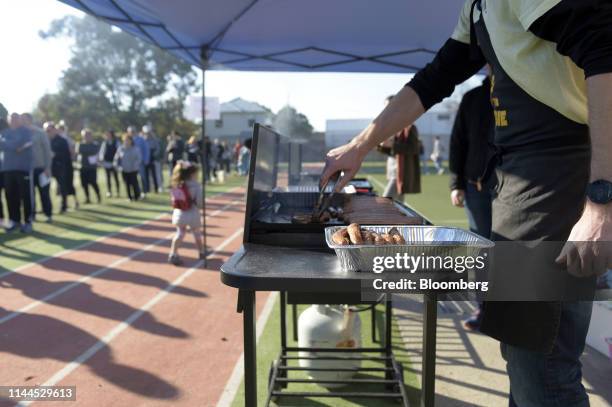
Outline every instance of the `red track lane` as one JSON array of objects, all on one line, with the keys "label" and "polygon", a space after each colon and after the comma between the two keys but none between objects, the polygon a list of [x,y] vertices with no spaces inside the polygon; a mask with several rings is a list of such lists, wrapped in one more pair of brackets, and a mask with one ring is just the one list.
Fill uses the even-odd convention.
[{"label": "red track lane", "polygon": [[[182,252],[186,265],[179,268],[166,265],[169,240],[148,248],[145,252],[123,261],[125,257],[169,235],[173,229],[166,219],[151,222],[81,249],[24,269],[1,280],[0,319],[90,273],[118,262],[103,273],[80,284],[52,299],[20,314],[0,325],[0,385],[35,385],[44,383],[124,321],[197,262],[191,239]],[[222,285],[219,280],[218,267],[240,245],[241,237],[237,235],[222,251],[209,260],[208,270],[197,270],[113,340],[57,384],[77,386],[77,406],[148,406],[152,405],[211,406],[217,401],[242,350],[240,315],[235,312],[236,291]],[[235,202],[233,206],[209,218],[209,247],[215,249],[242,227],[244,205]],[[210,200],[209,214],[242,197],[242,192]],[[261,294],[258,298],[258,313],[267,297]]]}]

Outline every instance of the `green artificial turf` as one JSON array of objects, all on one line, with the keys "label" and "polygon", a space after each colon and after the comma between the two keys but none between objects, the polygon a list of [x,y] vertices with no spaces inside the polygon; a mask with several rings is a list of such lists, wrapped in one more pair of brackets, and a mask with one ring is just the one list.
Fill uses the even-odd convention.
[{"label": "green artificial turf", "polygon": [[[267,395],[269,369],[273,360],[279,356],[280,348],[280,307],[278,297],[271,315],[259,340],[257,348],[257,376],[258,406],[264,406]],[[350,398],[281,398],[270,405],[285,406],[332,406],[337,407],[360,406],[395,407],[400,405],[397,400],[364,399]],[[393,351],[397,361],[404,365],[404,381],[410,404],[417,405],[419,398],[419,381],[410,366],[409,358],[402,343],[397,325],[394,320],[392,328]],[[381,346],[380,338],[384,336],[384,306],[378,305],[377,310],[377,335],[378,343],[372,343],[371,336],[370,310],[360,313],[362,328],[362,346],[366,347]],[[313,384],[291,383],[285,391],[295,391],[326,392],[326,388]],[[383,389],[382,385],[354,385],[335,389],[331,391],[379,391]],[[291,307],[287,306],[287,316],[288,346],[298,346],[293,340],[291,318]],[[231,407],[244,407],[244,382],[242,382]],[[376,372],[362,372],[354,378],[384,378],[382,373]],[[289,378],[307,379],[303,371],[290,371]],[[362,367],[382,367],[380,362],[363,362]],[[308,306],[298,306],[299,313]],[[297,366],[296,361],[291,361],[290,365]]]},{"label": "green artificial turf", "polygon": [[[121,185],[123,197],[106,199],[106,188],[104,174],[101,170],[98,175],[98,181],[104,201],[100,204],[83,205],[85,198],[78,181],[78,172],[75,173],[75,185],[81,206],[79,210],[71,210],[61,215],[57,214],[60,204],[53,185],[51,192],[54,209],[53,224],[44,223],[45,217],[41,212],[37,216],[38,222],[34,222],[34,233],[25,235],[19,232],[6,233],[0,229],[0,272],[9,271],[28,263],[36,261],[64,250],[73,248],[124,228],[140,224],[170,210],[168,193],[149,194],[144,201],[130,202],[126,199],[124,186]],[[207,196],[211,196],[245,184],[246,178],[234,175],[226,177],[225,184],[207,184]],[[73,205],[72,198],[69,198],[69,206]],[[38,202],[37,209],[42,208]]]}]

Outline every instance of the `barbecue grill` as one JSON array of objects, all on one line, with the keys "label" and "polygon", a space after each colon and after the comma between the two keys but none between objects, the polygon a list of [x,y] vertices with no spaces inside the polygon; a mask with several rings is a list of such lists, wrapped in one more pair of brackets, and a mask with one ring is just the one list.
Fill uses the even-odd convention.
[{"label": "barbecue grill", "polygon": [[[251,407],[257,404],[256,383],[255,325],[254,307],[255,291],[280,291],[280,325],[281,347],[279,356],[270,367],[266,406],[273,398],[318,397],[394,398],[408,405],[404,389],[402,365],[393,356],[391,338],[392,309],[391,300],[385,302],[385,340],[380,347],[343,349],[319,349],[292,347],[287,346],[286,305],[293,305],[293,336],[297,339],[296,304],[364,304],[361,298],[361,279],[366,278],[365,273],[356,273],[342,269],[337,258],[325,242],[325,227],[348,224],[348,214],[320,222],[296,223],[296,217],[311,215],[319,194],[318,183],[324,165],[301,162],[301,150],[308,147],[304,144],[296,145],[291,138],[283,136],[264,126],[256,124],[254,128],[245,218],[243,246],[221,267],[223,283],[239,289],[238,310],[244,317],[245,377],[245,405]],[[380,361],[381,368],[361,368],[357,371],[376,371],[384,373],[384,379],[346,379],[341,384],[368,384],[381,386],[377,391],[344,392],[340,390],[325,392],[294,392],[286,390],[290,385],[305,380],[292,378],[291,374],[298,370],[308,370],[291,364],[300,358],[299,352],[315,352],[319,355],[346,352],[348,357]],[[383,204],[393,215],[406,224],[430,224],[420,214],[399,202],[382,200],[374,195],[367,179],[355,179],[341,192],[334,195],[330,206],[340,211],[363,204],[374,205]],[[435,351],[430,339],[426,338],[423,351],[423,406],[433,406],[433,386]],[[433,295],[426,299],[424,334],[435,336],[436,303]],[[376,303],[369,302],[372,312],[372,339],[377,342],[374,307]]]}]

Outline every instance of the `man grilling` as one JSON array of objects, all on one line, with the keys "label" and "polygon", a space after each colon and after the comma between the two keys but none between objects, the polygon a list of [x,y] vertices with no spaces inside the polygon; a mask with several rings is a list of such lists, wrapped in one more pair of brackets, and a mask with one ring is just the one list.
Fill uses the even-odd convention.
[{"label": "man grilling", "polygon": [[[573,276],[590,279],[612,266],[612,114],[612,5],[609,1],[586,0],[545,0],[537,2],[522,0],[467,0],[454,32],[432,61],[407,84],[375,120],[348,144],[330,151],[322,182],[341,169],[345,174],[338,184],[339,188],[355,175],[368,151],[391,135],[411,124],[425,111],[451,93],[455,86],[479,71],[487,61],[492,67],[491,103],[494,109],[496,157],[497,195],[493,203],[492,235],[494,240],[587,242],[579,245],[566,244],[555,259]],[[592,302],[488,302],[485,307],[481,331],[501,341],[510,381],[510,407],[589,406],[588,397],[581,383],[580,358],[589,324]]]}]

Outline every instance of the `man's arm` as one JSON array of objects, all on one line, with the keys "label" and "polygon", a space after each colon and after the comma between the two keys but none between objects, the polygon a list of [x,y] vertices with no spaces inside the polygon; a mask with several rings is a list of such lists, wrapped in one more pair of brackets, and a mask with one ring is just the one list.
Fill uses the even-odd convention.
[{"label": "man's arm", "polygon": [[433,61],[415,75],[411,82],[396,94],[390,102],[374,121],[367,126],[363,131],[348,144],[332,150],[328,153],[325,168],[321,178],[323,184],[330,176],[344,170],[344,175],[336,185],[337,190],[341,189],[358,171],[367,153],[390,136],[411,125],[429,108],[451,94],[455,86],[479,71],[484,66],[485,60],[470,60],[470,45],[450,38],[439,51]]},{"label": "man's arm", "polygon": [[[557,260],[561,264],[566,266],[569,273],[576,276],[589,276],[593,274],[600,275],[612,267],[612,202],[604,205],[591,202],[587,199],[584,211],[580,219],[573,228],[568,241]],[[591,181],[601,179],[612,181],[612,115],[612,73],[591,76],[587,81],[589,104],[589,123],[592,147],[591,170]]]}]

